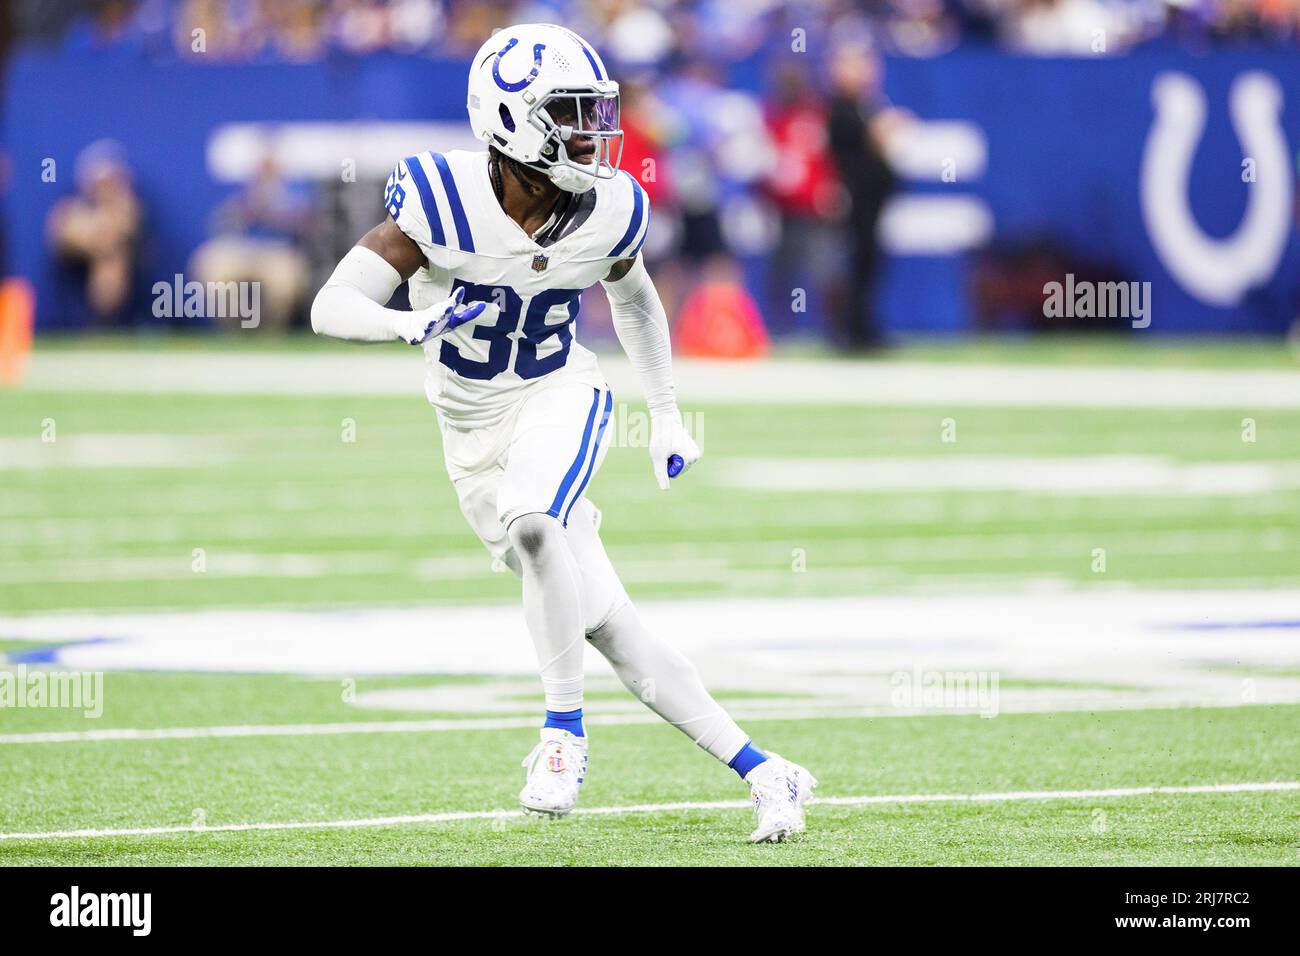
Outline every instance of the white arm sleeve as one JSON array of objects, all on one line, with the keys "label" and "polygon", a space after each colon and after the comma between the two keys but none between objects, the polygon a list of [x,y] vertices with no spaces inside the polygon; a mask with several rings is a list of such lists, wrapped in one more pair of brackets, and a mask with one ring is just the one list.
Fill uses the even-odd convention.
[{"label": "white arm sleeve", "polygon": [[652,415],[671,412],[676,408],[675,389],[672,372],[671,340],[666,314],[656,288],[639,256],[634,265],[624,277],[616,281],[601,281],[611,304],[613,325],[620,342],[637,372],[645,394],[648,409]]},{"label": "white arm sleeve", "polygon": [[400,320],[410,317],[410,313],[384,307],[402,281],[398,272],[382,257],[370,249],[355,245],[347,254],[314,299],[311,310],[312,328],[316,333],[354,341],[377,342],[393,341],[399,338]]}]

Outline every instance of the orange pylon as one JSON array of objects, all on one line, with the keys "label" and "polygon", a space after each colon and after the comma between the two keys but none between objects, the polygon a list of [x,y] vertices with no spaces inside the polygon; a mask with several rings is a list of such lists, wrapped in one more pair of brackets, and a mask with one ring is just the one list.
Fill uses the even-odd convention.
[{"label": "orange pylon", "polygon": [[13,387],[19,385],[24,378],[32,348],[35,306],[34,289],[26,279],[10,278],[0,282],[0,386]]}]

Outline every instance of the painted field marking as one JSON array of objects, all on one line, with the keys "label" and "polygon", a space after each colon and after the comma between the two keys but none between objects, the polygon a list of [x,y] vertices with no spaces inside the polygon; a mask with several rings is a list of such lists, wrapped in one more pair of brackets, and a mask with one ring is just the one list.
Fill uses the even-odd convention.
[{"label": "painted field marking", "polygon": [[[536,716],[512,718],[485,718],[339,722],[335,723],[250,725],[161,728],[114,728],[84,731],[58,731],[0,734],[0,745],[155,740],[332,735],[375,733],[404,733],[536,729],[538,722]],[[761,714],[736,711],[732,715],[738,720],[799,720],[879,716],[868,708],[784,711],[770,709]],[[662,718],[652,713],[619,715],[610,714],[589,722],[596,726],[662,723]]]},{"label": "painted field marking", "polygon": [[[522,816],[519,809],[499,809],[322,821],[265,822],[203,826],[171,826],[113,829],[88,829],[22,833],[0,833],[0,840],[47,840],[260,831],[297,830],[351,829],[513,818]],[[1169,794],[1206,794],[1290,791],[1300,790],[1300,781],[1283,781],[1189,786],[1165,786],[1047,791],[1022,791],[956,794],[867,795],[813,799],[807,805],[846,806],[956,802],[992,803],[1039,800],[1098,799]],[[610,816],[694,810],[723,810],[744,809],[752,806],[748,800],[720,800],[578,808],[573,814],[588,816]]]},{"label": "painted field marking", "polygon": [[[917,360],[862,363],[856,360],[777,358],[752,363],[683,359],[673,363],[678,388],[697,402],[947,407],[957,405],[1018,407],[1288,409],[1300,407],[1300,374],[1290,368],[1177,368],[999,362],[958,363]],[[422,365],[408,354],[245,353],[119,352],[106,362],[103,350],[84,348],[35,353],[25,387],[35,392],[136,393],[179,395],[358,395],[407,397],[421,394]],[[626,401],[644,397],[639,378],[626,356],[601,355],[600,365],[612,389]]]},{"label": "painted field marking", "polygon": [[[305,736],[330,736],[354,734],[456,732],[537,729],[536,716],[516,717],[340,722],[336,723],[249,725],[161,728],[114,728],[85,731],[55,731],[0,734],[0,746],[67,743]],[[979,706],[934,708],[900,708],[882,705],[783,710],[773,706],[761,712],[729,711],[735,720],[747,722],[903,718],[949,716],[972,716],[979,713]],[[1267,704],[1243,705],[1237,692],[1222,699],[1154,696],[1116,699],[1088,699],[1086,709],[1101,711],[1126,710],[1161,710],[1195,708],[1233,709]],[[608,714],[587,722],[594,726],[661,724],[662,717],[649,713]],[[1001,711],[1010,714],[1071,713],[1079,708],[1062,708],[1058,702],[1050,700]]]}]

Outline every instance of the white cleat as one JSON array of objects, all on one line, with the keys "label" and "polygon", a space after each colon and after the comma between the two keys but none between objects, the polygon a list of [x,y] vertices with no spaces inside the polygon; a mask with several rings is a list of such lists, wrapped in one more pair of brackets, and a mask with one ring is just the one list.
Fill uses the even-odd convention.
[{"label": "white cleat", "polygon": [[562,816],[573,810],[577,804],[580,786],[585,776],[587,765],[587,739],[558,728],[542,728],[540,734],[541,739],[522,763],[527,772],[527,780],[519,796],[519,802],[525,812],[556,817]]},{"label": "white cleat", "polygon": [[769,751],[768,759],[751,770],[744,780],[750,785],[758,825],[749,838],[751,843],[782,842],[805,830],[804,802],[810,797],[817,781],[807,770]]}]

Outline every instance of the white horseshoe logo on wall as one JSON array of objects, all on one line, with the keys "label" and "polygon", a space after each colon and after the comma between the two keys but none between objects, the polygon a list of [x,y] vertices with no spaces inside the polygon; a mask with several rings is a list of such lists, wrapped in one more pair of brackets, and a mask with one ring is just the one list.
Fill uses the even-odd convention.
[{"label": "white horseshoe logo on wall", "polygon": [[1159,258],[1184,289],[1205,303],[1225,307],[1236,306],[1247,291],[1272,277],[1285,249],[1290,229],[1292,186],[1286,139],[1279,120],[1284,96],[1274,76],[1254,70],[1236,77],[1231,87],[1229,109],[1233,127],[1245,155],[1255,161],[1257,174],[1249,189],[1245,215],[1233,234],[1221,240],[1206,236],[1196,221],[1189,204],[1189,177],[1194,154],[1204,130],[1207,101],[1196,80],[1182,73],[1165,72],[1156,77],[1151,88],[1155,120],[1146,140],[1141,169],[1141,207],[1146,228]]}]

